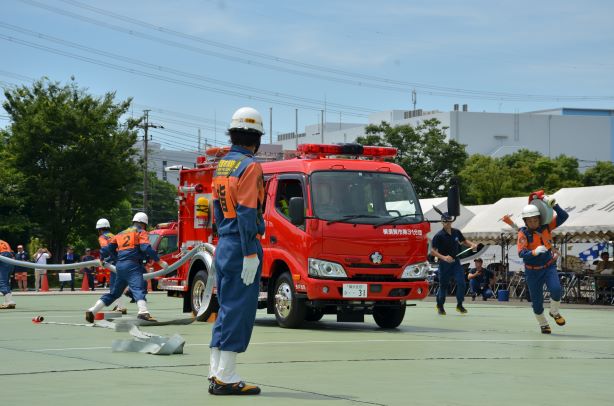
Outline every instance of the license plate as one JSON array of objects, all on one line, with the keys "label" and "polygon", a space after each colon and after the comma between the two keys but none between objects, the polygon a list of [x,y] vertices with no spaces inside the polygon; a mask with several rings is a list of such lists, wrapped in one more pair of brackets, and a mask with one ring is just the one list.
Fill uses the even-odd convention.
[{"label": "license plate", "polygon": [[344,298],[367,298],[367,284],[343,284],[343,294],[342,292]]}]

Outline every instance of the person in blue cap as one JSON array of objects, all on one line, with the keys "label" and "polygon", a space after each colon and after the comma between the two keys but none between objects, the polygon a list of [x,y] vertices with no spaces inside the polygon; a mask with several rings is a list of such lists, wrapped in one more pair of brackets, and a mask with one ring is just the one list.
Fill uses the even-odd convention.
[{"label": "person in blue cap", "polygon": [[452,228],[454,218],[446,212],[441,216],[442,228],[433,238],[431,244],[431,255],[439,259],[439,288],[437,294],[437,303],[436,308],[439,315],[446,315],[444,305],[450,279],[454,278],[457,284],[456,293],[457,303],[456,310],[462,314],[468,313],[463,304],[466,287],[464,271],[459,261],[456,257],[460,251],[460,244],[475,250],[477,245],[466,239],[458,229]]}]

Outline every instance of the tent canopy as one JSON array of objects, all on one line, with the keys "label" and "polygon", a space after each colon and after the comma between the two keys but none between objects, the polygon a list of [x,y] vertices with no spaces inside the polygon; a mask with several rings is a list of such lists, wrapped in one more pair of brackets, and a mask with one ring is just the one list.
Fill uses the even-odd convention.
[{"label": "tent canopy", "polygon": [[557,201],[570,215],[569,219],[561,226],[553,231],[553,235],[564,236],[566,241],[575,242],[586,242],[600,240],[611,240],[614,236],[614,185],[597,186],[576,188],[563,188],[552,195]]},{"label": "tent canopy", "polygon": [[[552,195],[557,201],[570,215],[569,219],[560,227],[553,231],[553,236],[564,239],[569,242],[585,242],[614,239],[614,185],[571,188],[563,188]],[[510,215],[518,227],[525,226],[521,216],[521,210],[528,202],[528,196],[504,198],[491,205],[484,206],[469,206],[477,212],[461,229],[465,237],[473,241],[488,244],[500,244],[503,239],[516,239],[516,232],[501,220],[504,215]]]},{"label": "tent canopy", "polygon": [[[447,197],[436,198],[420,199],[420,205],[426,220],[439,220],[441,216],[433,209],[433,205],[442,212],[446,212],[448,210],[447,205]],[[465,206],[461,205],[460,208],[460,214],[456,219],[453,226],[456,228],[461,229],[474,216],[473,212],[469,211]],[[438,231],[442,229],[441,223],[431,223],[431,231],[427,234],[430,241]]]},{"label": "tent canopy", "polygon": [[481,207],[465,226],[461,228],[461,231],[466,238],[474,242],[480,242],[486,244],[499,244],[504,239],[516,239],[516,233],[512,228],[502,221],[502,217],[507,214],[511,216],[516,222],[518,226],[524,225],[520,216],[522,208],[527,204],[527,196],[519,197],[503,198],[493,204],[486,207]]}]

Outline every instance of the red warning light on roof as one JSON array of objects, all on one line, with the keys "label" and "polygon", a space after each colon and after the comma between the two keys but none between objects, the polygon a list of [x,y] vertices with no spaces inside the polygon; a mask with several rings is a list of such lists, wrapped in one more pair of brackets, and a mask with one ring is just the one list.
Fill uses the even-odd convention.
[{"label": "red warning light on roof", "polygon": [[392,147],[364,146],[357,144],[302,144],[297,147],[298,152],[304,154],[319,155],[323,156],[328,155],[345,155],[360,156],[376,158],[388,158],[395,157],[397,153],[397,149]]}]

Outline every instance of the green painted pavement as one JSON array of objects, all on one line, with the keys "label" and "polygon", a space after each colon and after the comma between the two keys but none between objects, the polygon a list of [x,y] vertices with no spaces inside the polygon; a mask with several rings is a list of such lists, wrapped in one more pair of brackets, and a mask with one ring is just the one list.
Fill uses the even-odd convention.
[{"label": "green painted pavement", "polygon": [[[301,331],[277,328],[273,317],[259,311],[249,351],[239,356],[239,372],[247,381],[261,385],[263,392],[260,396],[245,398],[214,397],[207,394],[208,344],[212,325],[203,322],[180,326],[142,327],[144,331],[168,336],[179,332],[187,342],[184,355],[160,356],[135,353],[113,353],[110,349],[112,340],[130,338],[128,334],[100,328],[35,324],[30,319],[41,314],[46,321],[83,323],[83,310],[95,302],[97,295],[16,295],[17,310],[0,311],[0,382],[3,404],[121,405],[126,404],[168,405],[313,405],[571,405],[609,405],[613,403],[614,353],[614,308],[580,307],[561,310],[569,324],[561,328],[552,323],[553,335],[541,335],[528,303],[465,302],[470,314],[463,316],[455,312],[452,305],[447,306],[448,316],[436,315],[433,302],[427,301],[408,308],[403,326],[395,331],[380,330],[368,315],[365,324],[336,323],[331,315]],[[151,313],[161,320],[185,317],[180,311],[180,301],[160,294],[149,295]],[[135,314],[136,307],[131,304],[130,313]]]}]

